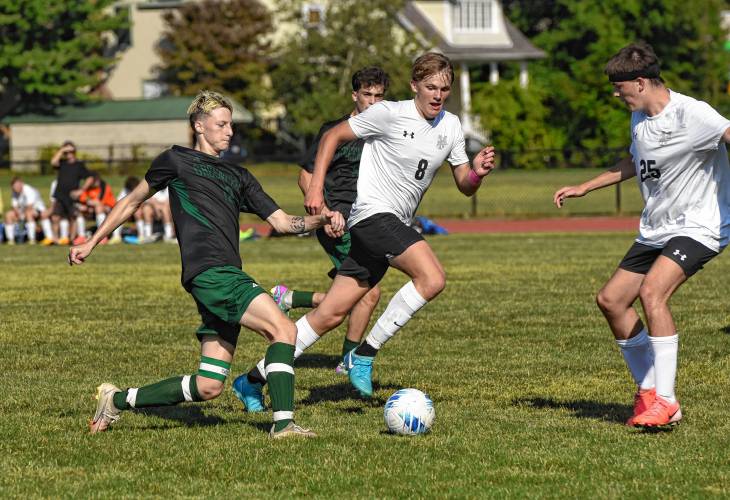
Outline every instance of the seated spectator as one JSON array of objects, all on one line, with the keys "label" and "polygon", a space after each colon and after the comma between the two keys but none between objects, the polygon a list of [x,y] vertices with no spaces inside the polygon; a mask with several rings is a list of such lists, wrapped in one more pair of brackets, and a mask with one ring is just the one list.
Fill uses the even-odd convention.
[{"label": "seated spectator", "polygon": [[166,188],[155,193],[148,201],[151,205],[154,211],[154,218],[162,223],[163,227],[163,241],[173,243],[177,242],[174,231],[170,206],[168,189]]},{"label": "seated spectator", "polygon": [[[153,215],[154,209],[150,203],[143,203],[141,207],[133,214],[133,218],[137,232],[137,242],[143,242],[145,227],[147,225],[150,229],[150,236],[153,219]],[[124,187],[117,198],[117,202],[121,200],[135,189],[140,182],[139,178],[130,175],[125,181]],[[122,233],[123,225],[120,225],[114,232],[112,237],[108,243],[118,243],[122,242]]]},{"label": "seated spectator", "polygon": [[74,245],[81,244],[86,241],[86,236],[85,223],[86,219],[94,219],[98,228],[102,224],[108,214],[114,206],[116,201],[111,188],[106,182],[102,180],[98,172],[90,172],[90,176],[92,181],[90,186],[82,190],[78,197],[77,208],[78,213],[77,218],[77,236],[74,241]]},{"label": "seated spectator", "polygon": [[8,244],[14,244],[16,235],[15,233],[16,225],[21,222],[25,224],[29,244],[35,244],[37,231],[36,221],[40,219],[43,230],[46,239],[52,238],[51,225],[45,205],[38,190],[29,185],[24,183],[20,177],[14,177],[11,181],[12,208],[5,215],[5,235]]}]

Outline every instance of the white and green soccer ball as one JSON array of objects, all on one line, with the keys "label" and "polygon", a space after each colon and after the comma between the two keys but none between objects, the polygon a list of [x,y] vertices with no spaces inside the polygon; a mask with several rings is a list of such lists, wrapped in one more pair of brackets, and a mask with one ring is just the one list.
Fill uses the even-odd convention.
[{"label": "white and green soccer ball", "polygon": [[429,432],[435,419],[435,411],[433,403],[430,397],[422,391],[412,388],[406,388],[396,392],[387,400],[384,410],[384,419],[389,432],[402,435],[415,435]]}]

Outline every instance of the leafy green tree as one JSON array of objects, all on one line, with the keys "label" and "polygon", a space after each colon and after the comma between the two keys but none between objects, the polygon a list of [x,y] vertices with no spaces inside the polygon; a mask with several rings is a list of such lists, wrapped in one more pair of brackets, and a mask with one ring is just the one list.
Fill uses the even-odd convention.
[{"label": "leafy green tree", "polygon": [[247,107],[252,108],[266,105],[271,99],[271,85],[266,83],[271,47],[269,37],[273,29],[271,15],[267,8],[257,0],[205,0],[201,2],[188,2],[164,15],[166,27],[157,50],[163,61],[159,69],[161,80],[166,83],[175,95],[192,95],[203,89],[217,90],[233,97]]},{"label": "leafy green tree", "polygon": [[272,81],[277,96],[285,107],[291,128],[296,134],[315,135],[324,120],[333,119],[351,110],[351,76],[356,70],[366,66],[376,65],[381,67],[390,75],[391,85],[387,99],[406,98],[411,95],[409,83],[412,60],[423,50],[413,35],[400,28],[396,16],[404,2],[400,0],[371,0],[365,3],[357,0],[340,0],[330,3],[319,26],[306,27],[302,14],[302,0],[279,0],[277,9],[285,20],[297,27],[277,51],[276,66],[272,73]]},{"label": "leafy green tree", "polygon": [[105,76],[105,71],[113,64],[114,32],[123,29],[129,24],[123,10],[115,14],[112,8],[116,0],[79,1],[75,0],[0,0],[0,118],[10,113],[39,112],[50,112],[56,105],[88,99],[88,93],[100,84]]},{"label": "leafy green tree", "polygon": [[[727,6],[724,0],[605,0],[599,2],[588,2],[581,0],[558,0],[547,2],[536,2],[529,0],[505,0],[504,5],[506,16],[547,54],[547,58],[531,64],[531,86],[528,91],[536,90],[546,111],[544,127],[557,131],[565,138],[567,148],[598,150],[624,148],[630,143],[627,111],[621,102],[612,97],[612,89],[604,73],[606,61],[626,44],[639,40],[646,41],[653,46],[662,63],[662,75],[670,88],[709,102],[726,115],[730,112],[730,102],[725,90],[730,59],[723,47],[725,36],[720,24],[720,11]],[[504,90],[495,89],[490,97],[498,100],[509,96],[514,90],[504,86]],[[519,138],[521,125],[501,133],[506,136],[514,132]],[[603,159],[607,162],[615,160],[615,153],[607,153]],[[521,113],[536,112],[522,108]],[[525,101],[521,106],[535,105]],[[488,115],[484,124],[490,127]]]}]

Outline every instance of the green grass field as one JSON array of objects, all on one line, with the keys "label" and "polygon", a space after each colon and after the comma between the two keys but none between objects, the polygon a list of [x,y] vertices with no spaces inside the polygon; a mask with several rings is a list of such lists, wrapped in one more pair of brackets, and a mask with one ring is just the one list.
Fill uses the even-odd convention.
[{"label": "green grass field", "polygon": [[[581,183],[603,171],[598,169],[556,169],[552,170],[532,171],[516,170],[496,171],[488,178],[477,196],[477,217],[500,217],[513,218],[607,215],[616,214],[616,191],[613,187],[591,193],[585,198],[570,200],[562,210],[557,210],[552,203],[553,193],[561,186]],[[444,166],[439,172],[419,208],[418,214],[430,217],[445,217],[456,218],[469,217],[472,212],[472,200],[458,192],[448,167]],[[303,200],[296,181],[299,169],[296,165],[276,164],[263,164],[250,167],[265,189],[285,210],[291,213],[303,213]],[[635,182],[630,180],[622,185],[622,211],[627,214],[638,214],[644,205]],[[26,180],[40,190],[46,199],[53,176],[28,176]],[[10,173],[0,173],[0,191],[7,207],[10,200]],[[125,178],[118,176],[104,176],[117,194],[121,189]],[[250,222],[256,220],[255,216],[244,216],[244,221]]]},{"label": "green grass field", "polygon": [[[222,497],[493,498],[672,498],[727,497],[730,493],[730,424],[727,419],[730,328],[727,297],[730,260],[721,255],[677,293],[672,305],[681,334],[678,392],[686,420],[672,432],[644,433],[626,428],[633,390],[630,376],[592,297],[631,243],[633,234],[531,235],[454,235],[429,239],[445,266],[449,278],[445,292],[423,310],[378,356],[375,371],[377,393],[371,402],[355,398],[346,381],[333,372],[344,331],[334,331],[300,360],[297,369],[297,419],[321,434],[319,440],[271,442],[267,437],[270,414],[245,415],[230,390],[210,403],[127,413],[108,433],[90,436],[85,426],[93,411],[94,386],[103,381],[136,386],[197,370],[198,345],[193,334],[199,322],[193,301],[179,285],[179,255],[175,245],[101,247],[82,268],[67,267],[64,248],[0,247],[1,290],[0,363],[6,372],[0,398],[0,495],[4,497]],[[281,238],[242,244],[245,269],[268,288],[278,280],[304,286],[326,288],[328,263],[313,238]],[[385,434],[381,408],[391,392],[409,385],[429,392],[435,403],[437,418],[432,434],[409,439]],[[232,373],[244,371],[266,350],[264,340],[243,331]],[[382,284],[386,301],[403,283],[405,277],[392,270]]]}]

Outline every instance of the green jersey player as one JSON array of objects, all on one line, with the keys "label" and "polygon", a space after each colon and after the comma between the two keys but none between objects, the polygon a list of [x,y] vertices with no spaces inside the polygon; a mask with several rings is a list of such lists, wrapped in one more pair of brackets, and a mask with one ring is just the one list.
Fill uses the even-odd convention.
[{"label": "green jersey player", "polygon": [[121,390],[109,383],[101,384],[97,390],[98,406],[90,425],[91,433],[104,431],[119,418],[121,411],[133,408],[174,405],[186,401],[212,400],[222,392],[234,354],[241,325],[261,334],[271,343],[266,354],[265,370],[269,382],[274,422],[270,434],[274,438],[296,435],[311,437],[315,434],[293,423],[294,375],[292,366],[296,328],[258,284],[242,270],[238,244],[239,212],[255,213],[280,233],[301,233],[330,224],[335,232],[341,232],[344,225],[342,214],[325,209],[319,216],[292,216],[285,213],[263,190],[252,174],[245,169],[221,160],[219,156],[229,145],[232,134],[232,107],[227,98],[214,92],[202,91],[187,110],[196,141],[195,149],[174,146],[157,157],[139,185],[115,207],[88,243],[70,248],[69,264],[82,264],[99,242],[133,214],[154,192],[168,187],[172,212],[182,260],[182,284],[194,299],[202,319],[197,335],[201,343],[200,365],[196,375],[177,376],[141,387]]}]

